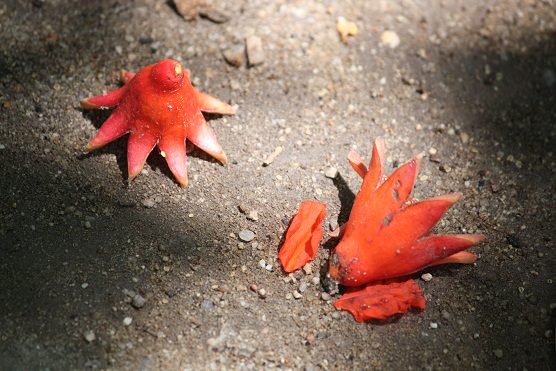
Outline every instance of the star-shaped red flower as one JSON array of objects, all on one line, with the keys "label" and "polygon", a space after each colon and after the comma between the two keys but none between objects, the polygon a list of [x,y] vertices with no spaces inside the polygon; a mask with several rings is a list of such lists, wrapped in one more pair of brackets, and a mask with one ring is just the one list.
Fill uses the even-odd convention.
[{"label": "star-shaped red flower", "polygon": [[86,153],[98,148],[130,132],[128,144],[128,171],[129,181],[133,180],[141,170],[150,152],[157,145],[181,187],[186,187],[188,183],[186,161],[186,139],[224,164],[227,160],[212,130],[205,120],[201,111],[210,113],[227,114],[235,114],[234,109],[229,105],[196,90],[189,81],[189,71],[183,69],[179,63],[173,60],[164,60],[146,67],[135,74],[123,71],[122,78],[126,83],[123,87],[105,94],[86,99],[81,102],[83,109],[117,107],[92,140],[87,144]]}]

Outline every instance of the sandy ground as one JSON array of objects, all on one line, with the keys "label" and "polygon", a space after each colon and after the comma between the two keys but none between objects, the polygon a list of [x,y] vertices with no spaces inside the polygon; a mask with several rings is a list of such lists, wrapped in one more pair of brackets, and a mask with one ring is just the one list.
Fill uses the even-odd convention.
[{"label": "sandy ground", "polygon": [[[112,1],[20,0],[0,3],[0,369],[172,369],[357,369],[556,369],[554,334],[556,307],[555,192],[556,154],[556,6],[553,1],[301,1],[265,0],[216,2],[213,7],[230,19],[220,25],[203,17],[187,22],[163,0]],[[349,313],[336,311],[332,304],[339,294],[324,295],[328,254],[337,241],[326,238],[311,267],[287,277],[275,258],[287,224],[303,200],[314,199],[329,205],[324,227],[345,222],[361,181],[345,159],[352,148],[368,160],[375,137],[385,137],[388,172],[422,150],[426,153],[413,194],[417,200],[461,190],[463,197],[435,228],[438,233],[484,233],[488,238],[472,250],[480,256],[475,265],[434,267],[414,275],[427,296],[427,310],[408,313],[386,322],[357,323]],[[111,112],[80,110],[79,100],[120,86],[117,73],[122,67],[134,71],[165,58],[174,58],[190,69],[196,87],[237,107],[238,115],[209,120],[230,162],[224,167],[197,150],[188,157],[190,186],[182,190],[155,149],[142,173],[127,187],[125,137],[86,156],[82,150]],[[242,46],[249,35],[260,36],[265,54],[264,63],[253,67],[228,65],[221,54],[226,49]],[[356,23],[360,32],[342,43],[335,26],[339,16]],[[383,31],[392,29],[401,40],[395,49],[380,42]],[[256,239],[246,244],[237,240],[240,230],[253,230]],[[263,160],[279,146],[284,149],[272,164],[263,168]],[[332,166],[340,172],[333,181],[324,175]],[[250,289],[252,284],[267,291],[264,299]],[[132,304],[136,295],[146,301],[138,310]],[[420,273],[431,273],[434,279],[424,283]]]}]

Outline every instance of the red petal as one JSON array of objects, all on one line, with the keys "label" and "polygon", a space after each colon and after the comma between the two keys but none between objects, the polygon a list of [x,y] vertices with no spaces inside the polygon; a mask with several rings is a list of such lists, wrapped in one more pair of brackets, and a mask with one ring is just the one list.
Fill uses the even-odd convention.
[{"label": "red petal", "polygon": [[93,139],[88,143],[84,152],[88,152],[101,147],[110,142],[122,136],[127,133],[130,129],[126,118],[122,110],[118,108],[112,114],[102,126]]},{"label": "red petal", "polygon": [[120,73],[120,80],[125,84],[129,83],[133,77],[137,74],[135,73],[124,70],[121,70]]},{"label": "red petal", "polygon": [[279,252],[278,257],[285,272],[291,272],[302,267],[316,256],[323,233],[321,224],[326,215],[326,205],[315,201],[303,201],[297,214],[293,219],[287,233],[285,242]]},{"label": "red petal", "polygon": [[107,93],[82,100],[80,104],[82,108],[89,109],[106,108],[115,106],[119,103],[122,96],[125,91],[125,85],[119,89],[107,92]]},{"label": "red petal", "polygon": [[363,322],[372,319],[378,319],[383,320],[395,314],[404,313],[412,306],[422,309],[427,305],[418,284],[412,279],[406,281],[393,280],[389,280],[382,283],[368,285],[360,287],[349,288],[343,296],[334,303],[334,307],[349,311],[354,317],[357,322]]},{"label": "red petal", "polygon": [[204,112],[211,113],[226,114],[231,115],[235,114],[235,110],[229,105],[207,94],[201,92],[195,89],[195,93],[199,106],[200,110]]},{"label": "red petal", "polygon": [[383,225],[374,243],[384,249],[392,248],[395,250],[401,247],[407,247],[426,234],[437,222],[452,205],[461,197],[461,193],[454,193],[454,194],[431,198],[409,206],[397,212],[388,219],[383,221]]},{"label": "red petal", "polygon": [[358,153],[354,151],[350,151],[348,155],[348,160],[353,169],[356,171],[361,178],[364,178],[367,173],[368,169],[367,168],[363,163],[361,158]]},{"label": "red petal", "polygon": [[128,142],[128,177],[129,181],[133,180],[139,173],[142,169],[145,162],[148,156],[156,144],[157,144],[158,138],[150,133],[147,129],[143,132],[131,132]]},{"label": "red petal", "polygon": [[204,151],[224,164],[226,165],[227,159],[222,149],[218,143],[215,135],[212,129],[205,120],[201,112],[197,111],[191,119],[193,124],[187,126],[187,139]]},{"label": "red petal", "polygon": [[163,152],[170,169],[181,186],[185,188],[188,183],[187,171],[186,156],[185,137],[172,136],[168,135],[161,138],[158,144],[159,149]]},{"label": "red petal", "polygon": [[380,182],[383,175],[384,167],[384,163],[385,143],[383,138],[379,137],[374,142],[371,160],[369,166],[369,175],[367,180],[365,181],[369,183],[369,188],[377,188]]}]

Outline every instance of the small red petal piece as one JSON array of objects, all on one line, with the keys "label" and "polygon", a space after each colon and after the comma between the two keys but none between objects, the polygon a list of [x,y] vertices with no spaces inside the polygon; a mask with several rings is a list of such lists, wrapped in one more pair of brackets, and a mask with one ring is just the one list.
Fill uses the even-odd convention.
[{"label": "small red petal piece", "polygon": [[136,73],[121,70],[120,77],[125,86],[105,94],[83,100],[80,105],[84,108],[104,108],[117,106],[113,113],[86,147],[86,152],[96,149],[129,132],[128,151],[128,175],[130,181],[140,172],[148,155],[157,144],[166,159],[170,169],[182,187],[187,186],[186,148],[186,140],[190,141],[222,163],[226,164],[226,157],[216,139],[214,133],[205,120],[201,111],[223,114],[235,114],[233,108],[225,103],[196,90],[189,81],[189,71],[183,69],[178,62],[171,60],[164,60],[146,67]]},{"label": "small red petal piece", "polygon": [[287,232],[285,242],[279,252],[278,257],[285,272],[291,272],[302,267],[316,256],[320,242],[323,236],[322,226],[322,222],[326,215],[326,205],[315,201],[304,201],[301,205],[299,211],[293,219]]},{"label": "small red petal piece", "polygon": [[334,303],[334,307],[349,311],[354,317],[357,322],[363,322],[372,319],[376,319],[383,320],[395,314],[405,313],[410,307],[425,308],[426,302],[418,285],[413,279],[405,280],[387,280],[383,282],[378,282],[360,287],[350,287],[343,296]]}]

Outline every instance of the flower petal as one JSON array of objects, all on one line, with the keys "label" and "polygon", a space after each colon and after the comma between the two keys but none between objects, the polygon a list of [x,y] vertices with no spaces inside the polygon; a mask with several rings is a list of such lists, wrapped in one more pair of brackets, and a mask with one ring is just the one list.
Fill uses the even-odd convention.
[{"label": "flower petal", "polygon": [[323,233],[321,224],[326,215],[326,205],[315,201],[303,201],[297,214],[293,219],[287,233],[285,242],[279,252],[278,257],[285,272],[291,272],[302,267],[316,256]]},{"label": "flower petal", "polygon": [[364,286],[349,288],[343,296],[334,303],[334,307],[349,311],[354,317],[357,322],[363,322],[372,319],[378,319],[383,320],[395,314],[404,313],[412,306],[422,309],[426,307],[426,302],[418,285],[412,278],[406,281],[394,280],[389,280]]}]

